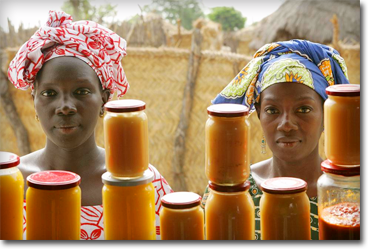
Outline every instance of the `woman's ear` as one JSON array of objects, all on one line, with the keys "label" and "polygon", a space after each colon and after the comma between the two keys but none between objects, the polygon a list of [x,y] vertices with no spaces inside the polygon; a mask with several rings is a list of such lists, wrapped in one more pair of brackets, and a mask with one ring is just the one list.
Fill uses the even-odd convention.
[{"label": "woman's ear", "polygon": [[108,102],[110,94],[110,89],[106,89],[102,91],[102,97],[103,105]]}]

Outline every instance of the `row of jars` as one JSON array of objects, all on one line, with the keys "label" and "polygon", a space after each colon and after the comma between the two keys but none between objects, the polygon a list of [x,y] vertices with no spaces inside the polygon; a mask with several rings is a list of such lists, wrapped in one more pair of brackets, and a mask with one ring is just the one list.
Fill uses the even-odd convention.
[{"label": "row of jars", "polygon": [[[161,240],[202,240],[206,232],[206,240],[222,239],[249,240],[254,239],[255,223],[255,208],[248,191],[250,186],[248,180],[242,184],[231,186],[222,186],[209,182],[210,193],[205,206],[205,216],[200,206],[201,196],[188,192],[177,192],[165,195],[161,200],[162,207],[160,214]],[[66,171],[43,171],[27,176],[28,188],[26,198],[27,239],[79,239],[80,233],[81,192],[79,186],[81,179],[77,174]],[[153,181],[153,173],[148,169],[142,177],[123,182],[111,176],[108,172],[102,175],[103,186],[104,230],[106,239],[122,240],[126,239],[145,240],[155,239],[155,211]],[[327,160],[322,163],[323,175],[318,182],[319,224],[320,239],[360,239],[360,168],[347,168],[336,166]],[[310,215],[309,200],[306,194],[307,185],[305,181],[295,178],[280,177],[267,180],[261,184],[263,195],[260,201],[261,235],[263,240],[274,239],[310,239]],[[18,169],[19,157],[10,153],[1,152],[0,176],[1,184],[1,224],[0,239],[22,239],[23,229],[23,177]]]},{"label": "row of jars", "polygon": [[[79,175],[69,171],[43,171],[32,174],[27,177],[26,208],[26,219],[27,225],[26,240],[80,240],[81,190],[79,186],[81,179]],[[146,170],[140,178],[122,180],[115,178],[108,172],[102,175],[103,188],[102,192],[104,213],[104,232],[106,240],[156,240],[155,221],[155,191],[152,183],[154,176],[152,171]],[[23,236],[23,202],[24,180],[22,175],[18,168],[20,161],[17,155],[5,152],[0,152],[0,229],[0,240],[21,240]]]}]

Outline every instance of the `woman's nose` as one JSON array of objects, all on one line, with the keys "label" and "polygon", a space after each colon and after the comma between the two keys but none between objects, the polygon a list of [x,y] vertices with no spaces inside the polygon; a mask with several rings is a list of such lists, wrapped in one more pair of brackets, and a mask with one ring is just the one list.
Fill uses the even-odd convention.
[{"label": "woman's nose", "polygon": [[76,114],[77,110],[75,105],[72,101],[68,96],[63,96],[58,106],[55,111],[56,114],[59,115],[71,115]]},{"label": "woman's nose", "polygon": [[279,131],[290,132],[292,130],[298,130],[298,126],[294,120],[294,118],[289,114],[284,114],[277,128]]}]

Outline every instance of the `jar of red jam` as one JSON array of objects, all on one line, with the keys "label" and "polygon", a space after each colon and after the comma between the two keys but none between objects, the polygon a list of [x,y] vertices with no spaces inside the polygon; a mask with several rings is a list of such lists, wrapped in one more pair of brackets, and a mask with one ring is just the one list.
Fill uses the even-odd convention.
[{"label": "jar of red jam", "polygon": [[347,167],[342,167],[334,164],[327,160],[321,163],[321,168],[324,173],[319,179],[317,184],[318,192],[318,203],[319,225],[319,240],[360,240],[360,166],[351,168]]}]

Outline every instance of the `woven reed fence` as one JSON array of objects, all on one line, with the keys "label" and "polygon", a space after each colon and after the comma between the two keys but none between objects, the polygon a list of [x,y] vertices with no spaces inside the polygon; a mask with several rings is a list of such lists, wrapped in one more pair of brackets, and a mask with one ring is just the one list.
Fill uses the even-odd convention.
[{"label": "woven reed fence", "polygon": [[[180,120],[180,114],[182,110],[182,100],[187,77],[188,61],[190,54],[189,50],[169,48],[138,48],[128,47],[128,55],[123,60],[123,65],[131,86],[124,98],[139,99],[147,103],[146,111],[149,121],[149,146],[150,162],[158,169],[171,186],[174,180],[173,159],[174,155],[175,133]],[[249,61],[251,57],[230,53],[203,51],[201,57],[196,80],[189,126],[187,132],[184,165],[183,169],[187,190],[202,194],[208,182],[204,172],[205,152],[205,123],[208,118],[206,108],[210,105],[212,100],[236,74],[236,68],[240,69]],[[44,147],[46,138],[39,123],[34,118],[35,114],[30,91],[16,90],[9,82],[9,93],[12,97],[20,117],[28,132],[32,152]],[[262,132],[257,117],[254,112],[248,119],[251,125],[251,164],[272,157],[269,148],[266,154],[261,154],[261,146]],[[17,145],[16,137],[4,113],[4,109],[0,107],[0,150],[20,154]],[[98,145],[104,147],[102,118],[96,128],[96,136]],[[7,49],[8,58],[13,58],[16,49]],[[323,149],[323,139],[320,143],[320,153],[324,158]]]}]

